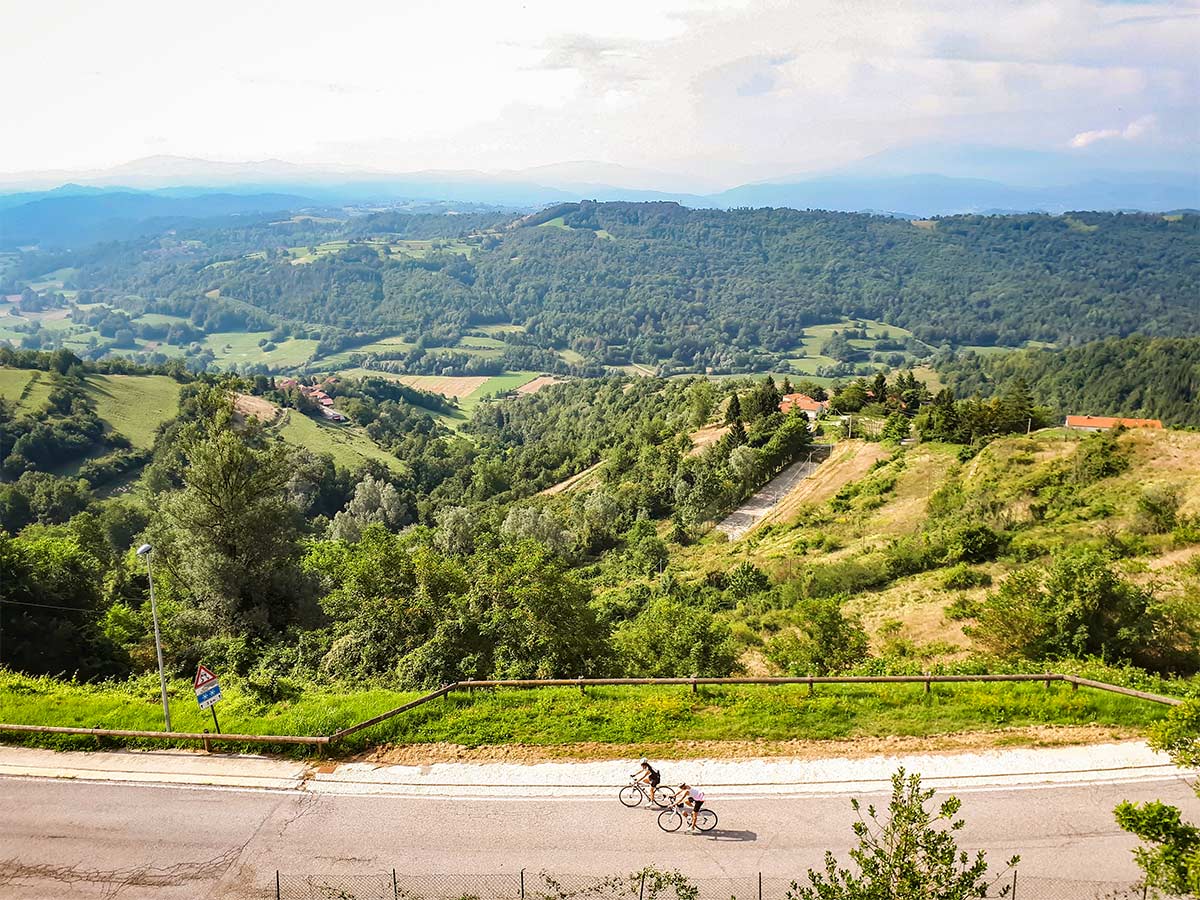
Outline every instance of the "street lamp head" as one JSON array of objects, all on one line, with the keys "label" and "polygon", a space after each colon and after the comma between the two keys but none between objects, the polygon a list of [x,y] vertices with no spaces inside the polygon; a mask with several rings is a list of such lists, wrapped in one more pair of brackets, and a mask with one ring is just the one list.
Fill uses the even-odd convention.
[{"label": "street lamp head", "polygon": [[152,547],[149,543],[141,545],[136,552],[138,556],[144,556],[148,554],[152,551]]}]

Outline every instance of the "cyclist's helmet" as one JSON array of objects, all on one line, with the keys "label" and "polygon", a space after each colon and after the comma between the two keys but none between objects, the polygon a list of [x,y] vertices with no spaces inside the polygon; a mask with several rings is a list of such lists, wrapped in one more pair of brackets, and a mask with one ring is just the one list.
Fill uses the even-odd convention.
[{"label": "cyclist's helmet", "polygon": [[639,761],[640,765],[645,765],[649,763],[647,758],[643,756]]}]

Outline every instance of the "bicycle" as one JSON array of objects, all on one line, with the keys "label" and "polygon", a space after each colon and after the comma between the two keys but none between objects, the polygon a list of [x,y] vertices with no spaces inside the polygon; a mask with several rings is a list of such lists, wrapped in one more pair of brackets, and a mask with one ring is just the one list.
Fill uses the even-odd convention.
[{"label": "bicycle", "polygon": [[672,791],[667,788],[660,786],[653,787],[652,795],[647,789],[648,785],[640,781],[632,780],[630,784],[623,787],[619,790],[618,796],[621,803],[628,808],[634,808],[640,805],[644,799],[652,805],[664,809],[669,805],[673,795]]},{"label": "bicycle", "polygon": [[[659,813],[658,824],[661,829],[667,832],[675,832],[682,826],[685,821],[690,821],[692,811],[681,803],[677,803]],[[703,832],[709,832],[716,827],[718,820],[717,814],[707,807],[703,807],[696,815],[696,830]]]}]

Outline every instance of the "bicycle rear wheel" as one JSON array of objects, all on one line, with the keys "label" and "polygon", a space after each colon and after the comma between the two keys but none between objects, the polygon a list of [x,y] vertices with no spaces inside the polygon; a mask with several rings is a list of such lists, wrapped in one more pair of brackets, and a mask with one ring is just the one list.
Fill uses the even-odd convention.
[{"label": "bicycle rear wheel", "polygon": [[652,798],[652,802],[657,806],[664,809],[668,808],[671,804],[674,794],[669,788],[659,786],[654,789]]},{"label": "bicycle rear wheel", "polygon": [[625,806],[631,808],[639,806],[642,800],[642,792],[636,787],[631,784],[621,788],[618,795],[621,803]]},{"label": "bicycle rear wheel", "polygon": [[661,829],[667,832],[674,832],[678,830],[682,824],[683,820],[682,816],[677,809],[672,808],[661,811],[658,816],[658,824]]},{"label": "bicycle rear wheel", "polygon": [[696,822],[697,829],[703,832],[708,832],[712,830],[716,827],[718,819],[716,813],[708,809],[701,809],[697,815]]}]

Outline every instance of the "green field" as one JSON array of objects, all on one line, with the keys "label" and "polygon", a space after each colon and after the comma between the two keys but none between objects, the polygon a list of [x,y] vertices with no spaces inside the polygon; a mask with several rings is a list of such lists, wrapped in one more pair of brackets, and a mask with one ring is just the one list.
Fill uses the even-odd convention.
[{"label": "green field", "polygon": [[405,341],[402,335],[392,335],[370,343],[340,351],[320,358],[320,362],[332,365],[341,364],[349,361],[353,356],[358,355],[376,353],[382,354],[389,353],[405,352],[413,348],[415,344]]},{"label": "green field", "polygon": [[329,453],[338,465],[352,469],[360,467],[364,460],[373,459],[395,469],[401,468],[401,462],[378,446],[357,427],[349,425],[339,425],[320,421],[292,410],[286,411],[284,421],[278,428],[278,432],[287,442],[315,453]]},{"label": "green field", "polygon": [[583,355],[572,349],[556,350],[557,355],[566,362],[571,365],[580,365],[586,362],[586,358]]},{"label": "green field", "polygon": [[268,352],[258,345],[258,340],[270,338],[271,332],[218,332],[207,335],[203,345],[212,351],[218,363],[223,364],[247,363],[252,364],[263,363],[274,366],[291,367],[301,365],[309,360],[315,352],[318,341],[308,339],[289,339],[278,344],[274,350]]},{"label": "green field", "polygon": [[[457,692],[389,720],[347,740],[340,750],[351,753],[379,743],[447,743],[469,747],[514,744],[571,752],[572,744],[614,745],[611,752],[624,757],[671,745],[676,756],[690,752],[678,742],[832,740],[887,736],[920,736],[1041,725],[1104,725],[1140,729],[1164,717],[1167,707],[1089,690],[1073,692],[1068,685],[1012,684],[935,685],[929,695],[921,685],[822,686],[810,697],[805,686],[708,686],[693,694],[686,686],[589,688],[583,695],[575,688]],[[150,674],[127,682],[90,685],[0,672],[0,702],[6,722],[132,730],[156,730],[162,726],[157,679]],[[259,703],[238,677],[221,673],[223,689],[220,713],[224,730],[241,733],[323,735],[413,700],[418,693],[380,688],[343,689],[311,685],[296,690],[294,698],[274,703]],[[199,732],[211,726],[208,716],[197,709],[190,682],[180,679],[170,683],[174,728]],[[3,740],[56,747],[102,747],[97,738],[13,733]]]},{"label": "green field", "polygon": [[[843,319],[839,322],[805,327],[802,339],[794,348],[795,356],[787,360],[794,373],[813,376],[819,368],[836,366],[839,362],[821,354],[821,348],[835,333],[851,328],[859,331],[859,326],[867,332],[868,339],[855,338],[848,341],[852,347],[869,353],[875,349],[877,341],[886,336],[894,340],[902,340],[912,337],[912,332],[904,328],[866,319],[858,320]],[[907,360],[912,363],[912,357],[905,353]]]},{"label": "green field", "polygon": [[43,373],[38,371],[0,367],[0,396],[11,402],[21,411],[29,411],[39,408],[48,398],[50,389]]},{"label": "green field", "polygon": [[465,348],[493,349],[504,350],[507,346],[504,341],[489,336],[465,335],[458,341],[458,347]]},{"label": "green field", "polygon": [[153,313],[145,313],[136,319],[135,322],[153,325],[170,325],[178,323],[186,323],[190,320],[187,317],[167,314]]},{"label": "green field", "polygon": [[525,326],[519,324],[507,323],[501,323],[497,324],[491,324],[473,327],[475,330],[487,335],[491,335],[509,333],[522,333],[526,331]]},{"label": "green field", "polygon": [[88,375],[87,380],[89,393],[94,399],[98,416],[116,431],[127,437],[135,447],[149,449],[153,444],[155,431],[161,423],[174,417],[178,410],[180,385],[169,376]]}]

